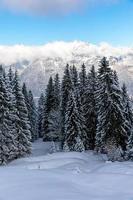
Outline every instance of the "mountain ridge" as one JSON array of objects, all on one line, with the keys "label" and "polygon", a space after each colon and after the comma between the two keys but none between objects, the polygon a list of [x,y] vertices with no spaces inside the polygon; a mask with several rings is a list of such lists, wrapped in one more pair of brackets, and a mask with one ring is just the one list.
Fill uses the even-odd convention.
[{"label": "mountain ridge", "polygon": [[69,42],[65,42],[61,41],[59,42],[49,43],[45,45],[41,46],[28,46],[20,45],[4,47],[5,46],[0,46],[0,63],[4,65],[6,69],[11,66],[19,71],[21,77],[21,81],[26,83],[29,89],[32,89],[34,96],[39,96],[41,92],[45,91],[45,88],[47,84],[49,77],[54,76],[57,72],[62,77],[64,69],[67,63],[70,65],[75,65],[79,69],[84,62],[88,71],[93,64],[97,68],[100,60],[104,55],[109,59],[111,67],[118,72],[120,82],[124,82],[127,84],[130,94],[133,95],[133,52],[133,48],[125,47],[114,47],[106,43],[102,43],[98,45],[96,45],[86,42],[79,41]]}]

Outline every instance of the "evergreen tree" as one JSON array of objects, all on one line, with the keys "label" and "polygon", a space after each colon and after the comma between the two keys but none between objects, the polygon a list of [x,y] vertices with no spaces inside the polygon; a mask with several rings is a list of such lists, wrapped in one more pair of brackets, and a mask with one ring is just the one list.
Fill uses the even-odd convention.
[{"label": "evergreen tree", "polygon": [[118,81],[116,80],[116,76],[114,79],[114,73],[109,66],[109,64],[105,57],[101,60],[100,65],[99,72],[98,74],[99,86],[97,94],[98,114],[97,134],[96,135],[96,144],[100,151],[106,151],[108,155],[112,160],[117,158],[112,158],[111,152],[112,152],[114,148],[124,150],[126,149],[126,138],[127,140],[125,125],[125,120],[123,111],[123,107],[121,94],[121,90],[120,90]]},{"label": "evergreen tree", "polygon": [[13,159],[14,158],[10,155],[15,151],[14,139],[15,140],[14,136],[12,133],[12,127],[11,114],[10,110],[11,102],[8,96],[8,93],[6,85],[5,78],[3,73],[3,69],[1,65],[0,68],[0,164],[5,164],[9,161]]},{"label": "evergreen tree", "polygon": [[35,104],[33,95],[31,90],[30,90],[28,95],[29,99],[28,97],[29,101],[29,105],[30,103],[29,108],[29,118],[31,127],[32,141],[34,141],[38,138],[37,127],[37,122],[36,124],[37,117],[37,113]]},{"label": "evergreen tree", "polygon": [[60,110],[54,110],[50,112],[49,119],[48,118],[49,124],[49,137],[54,141],[62,141],[61,126],[61,115]]},{"label": "evergreen tree", "polygon": [[6,88],[8,92],[9,104],[9,118],[11,123],[10,124],[10,131],[12,135],[13,139],[12,144],[12,150],[10,147],[10,155],[9,153],[10,159],[8,160],[12,160],[16,158],[17,158],[18,153],[18,149],[17,132],[17,123],[18,119],[17,114],[16,102],[15,95],[13,93],[13,76],[14,76],[11,67],[9,70],[8,76],[5,76],[5,80]]},{"label": "evergreen tree", "polygon": [[44,114],[43,129],[43,140],[45,141],[49,141],[54,140],[50,137],[49,132],[50,134],[49,125],[49,117],[52,110],[53,112],[54,106],[54,86],[52,77],[50,77],[49,82],[47,86],[45,99]]},{"label": "evergreen tree", "polygon": [[18,156],[21,156],[19,157],[26,155],[26,154],[31,152],[31,138],[30,123],[28,117],[28,113],[27,108],[25,102],[24,95],[23,97],[22,89],[21,89],[17,72],[16,70],[15,75],[13,82],[13,90],[16,100],[17,115],[18,117],[17,125],[17,129],[18,139],[17,137],[18,143]]},{"label": "evergreen tree", "polygon": [[81,68],[81,72],[79,74],[80,88],[80,90],[81,102],[85,101],[84,100],[84,92],[86,91],[87,81],[86,67],[84,63]]},{"label": "evergreen tree", "polygon": [[57,73],[54,80],[54,106],[53,110],[51,110],[49,117],[49,133],[50,137],[54,140],[52,141],[61,141],[61,115],[60,104],[61,98],[60,83],[59,76]]},{"label": "evergreen tree", "polygon": [[44,111],[45,99],[43,93],[42,93],[38,101],[38,109],[37,113],[38,113],[37,121],[38,131],[38,135],[41,139],[43,136],[43,125],[44,115]]},{"label": "evergreen tree", "polygon": [[75,88],[79,86],[78,77],[78,73],[76,68],[73,64],[73,67],[70,68],[71,76],[71,80],[72,78],[73,85]]},{"label": "evergreen tree", "polygon": [[70,151],[83,151],[85,150],[85,146],[84,145],[86,137],[85,132],[84,122],[82,117],[82,113],[80,113],[79,105],[77,101],[77,97],[76,90],[73,88],[70,93],[69,96],[69,100],[67,105],[67,109],[65,117],[65,138],[64,145],[63,149],[65,150],[67,146]]},{"label": "evergreen tree", "polygon": [[86,128],[87,132],[86,149],[91,149],[92,151],[95,147],[95,143],[96,129],[97,122],[96,105],[96,100],[95,100],[97,88],[97,77],[94,66],[93,65],[89,73],[87,82],[86,87],[86,89],[83,95],[83,113],[84,115]]},{"label": "evergreen tree", "polygon": [[37,132],[36,119],[37,115],[36,117],[37,113],[36,112],[36,108],[32,92],[31,90],[28,92],[27,88],[25,83],[23,83],[22,90],[23,95],[24,95],[26,107],[27,107],[28,115],[29,120],[31,129],[30,132],[31,130],[32,141],[35,141],[37,138]]},{"label": "evergreen tree", "polygon": [[8,73],[8,74],[9,81],[12,87],[13,84],[14,74],[11,67],[10,66]]},{"label": "evergreen tree", "polygon": [[54,84],[54,110],[59,110],[61,98],[61,94],[60,83],[59,75],[57,74],[55,75]]},{"label": "evergreen tree", "polygon": [[126,129],[128,137],[127,152],[126,151],[127,156],[126,154],[127,159],[133,159],[133,114],[131,104],[130,98],[129,98],[126,86],[127,85],[123,84],[122,89],[122,97],[124,108],[125,121],[126,125]]},{"label": "evergreen tree", "polygon": [[23,96],[24,94],[25,102],[28,110],[29,104],[29,100],[28,91],[25,83],[23,83],[22,90]]},{"label": "evergreen tree", "polygon": [[61,112],[62,126],[61,131],[63,135],[64,138],[65,126],[65,117],[67,105],[69,97],[70,91],[72,87],[71,79],[70,74],[69,65],[67,65],[65,69],[64,74],[62,81],[61,90]]}]

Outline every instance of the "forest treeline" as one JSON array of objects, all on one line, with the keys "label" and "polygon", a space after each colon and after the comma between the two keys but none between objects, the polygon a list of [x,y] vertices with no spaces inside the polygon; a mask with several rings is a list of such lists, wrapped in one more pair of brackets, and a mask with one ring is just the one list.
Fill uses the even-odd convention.
[{"label": "forest treeline", "polygon": [[94,71],[96,67],[92,66],[89,72],[86,72],[86,67],[83,63],[79,72],[76,67],[67,65],[62,79],[60,79],[58,73],[54,77],[50,77],[45,93],[42,93],[36,106],[33,95],[31,91],[28,91],[25,82],[21,88],[17,70],[14,74],[11,68],[9,70],[6,74],[4,70],[0,65],[0,164],[5,164],[12,160],[26,155],[31,153],[31,143],[40,137],[45,141],[51,141],[53,144],[57,142],[61,143],[61,150],[66,151],[64,152],[75,151],[80,152],[88,150],[93,150],[100,153],[106,153],[109,160],[115,161],[116,160],[120,161],[124,160],[133,159],[133,120],[132,103],[125,84],[121,87],[119,83],[117,73],[110,68],[108,60],[105,57],[100,61],[98,71]]},{"label": "forest treeline", "polygon": [[98,71],[95,71],[94,65],[88,73],[86,71],[86,66],[83,64],[79,73],[75,66],[66,66],[62,80],[59,79],[58,73],[54,78],[50,77],[45,94],[41,94],[39,101],[38,112],[39,116],[38,121],[38,132],[44,141],[61,141],[63,151],[77,151],[94,150],[101,153],[107,153],[109,160],[123,160],[132,159],[133,153],[133,122],[132,103],[129,97],[125,83],[121,88],[119,83],[117,73],[110,68],[108,60],[105,57],[100,61]]}]

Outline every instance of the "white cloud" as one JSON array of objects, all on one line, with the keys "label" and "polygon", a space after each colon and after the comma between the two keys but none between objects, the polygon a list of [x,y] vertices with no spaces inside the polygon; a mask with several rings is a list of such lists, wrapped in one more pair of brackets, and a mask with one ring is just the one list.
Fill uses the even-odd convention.
[{"label": "white cloud", "polygon": [[33,14],[46,15],[53,14],[51,15],[60,14],[65,14],[76,11],[80,10],[84,7],[96,4],[107,3],[112,3],[120,1],[121,0],[1,0],[1,5],[5,7],[5,8],[15,12],[23,12]]},{"label": "white cloud", "polygon": [[52,58],[56,57],[60,57],[64,60],[68,61],[72,59],[74,51],[77,55],[83,55],[81,54],[88,55],[96,57],[94,56],[124,56],[128,54],[132,54],[133,56],[133,48],[125,47],[114,47],[110,45],[107,43],[102,43],[98,45],[96,45],[84,42],[78,41],[70,42],[56,41],[58,42],[49,43],[45,45],[39,46],[26,46],[22,45],[6,46],[0,46],[0,63],[3,64],[9,65],[19,61],[27,60],[32,62],[33,60],[45,57],[52,57]]}]

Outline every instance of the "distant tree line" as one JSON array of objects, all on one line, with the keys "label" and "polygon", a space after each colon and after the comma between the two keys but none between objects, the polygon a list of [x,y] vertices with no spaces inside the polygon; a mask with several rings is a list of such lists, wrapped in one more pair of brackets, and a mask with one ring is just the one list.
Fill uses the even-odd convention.
[{"label": "distant tree line", "polygon": [[7,74],[1,65],[0,68],[0,164],[5,164],[13,160],[24,156],[31,153],[31,143],[39,138],[43,138],[43,141],[51,141],[53,145],[54,151],[56,151],[56,142],[61,143],[61,150],[66,151],[64,152],[75,151],[80,152],[88,150],[93,150],[100,153],[107,153],[108,159],[113,161],[117,160],[119,161],[133,159],[133,122],[132,101],[129,97],[125,83],[121,89],[118,79],[117,73],[110,68],[108,60],[105,57],[100,61],[98,71],[96,71],[93,65],[88,73],[86,71],[86,66],[83,64],[79,73],[75,66],[71,66],[67,65],[64,72],[63,78],[60,80],[58,73],[54,78],[50,77],[45,93],[40,96],[37,107],[36,106],[32,92],[28,90],[25,83],[21,86],[17,70],[14,74],[11,68],[9,70]]},{"label": "distant tree line", "polygon": [[133,117],[131,101],[128,94],[125,84],[120,89],[117,73],[109,67],[109,63],[105,57],[100,62],[98,71],[96,72],[93,65],[88,74],[86,71],[86,66],[83,64],[80,72],[78,72],[75,66],[66,66],[62,80],[60,81],[58,73],[54,78],[50,77],[45,94],[41,94],[38,104],[38,116],[37,120],[39,137],[43,137],[43,141],[57,141],[61,142],[63,151],[77,151],[81,152],[87,150],[95,150],[96,152],[105,153],[108,155],[109,160],[118,160],[133,159]]}]

